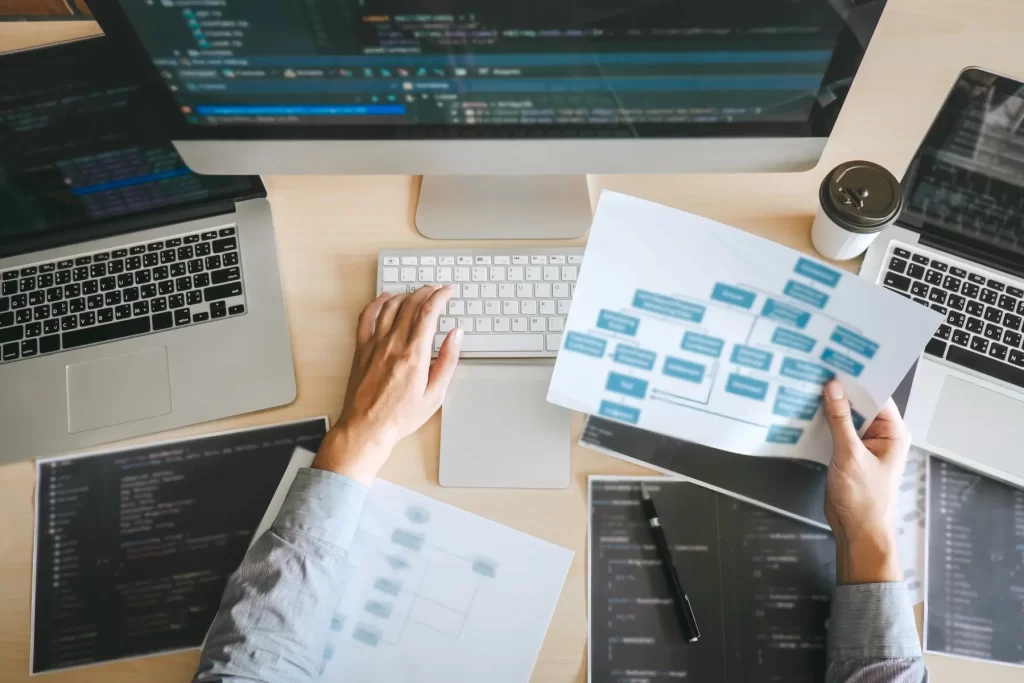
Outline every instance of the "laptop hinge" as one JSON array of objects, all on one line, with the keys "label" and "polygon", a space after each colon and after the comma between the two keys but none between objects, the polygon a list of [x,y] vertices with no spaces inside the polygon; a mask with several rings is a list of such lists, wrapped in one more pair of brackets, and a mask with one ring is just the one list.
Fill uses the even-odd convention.
[{"label": "laptop hinge", "polygon": [[919,243],[925,246],[931,247],[994,269],[1002,271],[1020,278],[1024,278],[1024,265],[1011,259],[1002,259],[990,252],[972,247],[960,241],[944,239],[940,236],[922,232]]}]

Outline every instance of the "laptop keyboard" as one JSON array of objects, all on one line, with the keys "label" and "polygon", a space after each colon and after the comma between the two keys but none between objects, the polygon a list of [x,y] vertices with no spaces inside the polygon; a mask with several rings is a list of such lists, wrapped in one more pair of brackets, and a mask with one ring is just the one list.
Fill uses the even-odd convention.
[{"label": "laptop keyboard", "polygon": [[4,364],[44,355],[243,314],[246,310],[236,226],[213,229],[106,251],[100,251],[0,272],[0,363]]},{"label": "laptop keyboard", "polygon": [[928,354],[1006,382],[1024,387],[1024,356],[1022,322],[1024,318],[1024,283],[994,278],[963,263],[917,251],[912,246],[893,244],[882,284],[893,291],[942,313],[946,317],[925,349]]}]

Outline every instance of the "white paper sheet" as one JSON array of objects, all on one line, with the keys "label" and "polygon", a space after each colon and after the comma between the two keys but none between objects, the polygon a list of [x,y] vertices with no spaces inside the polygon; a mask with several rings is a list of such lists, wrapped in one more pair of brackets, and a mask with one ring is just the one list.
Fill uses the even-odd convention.
[{"label": "white paper sheet", "polygon": [[897,548],[904,574],[904,580],[913,603],[923,602],[925,595],[925,514],[927,487],[927,453],[913,446],[909,453],[897,500],[896,518]]},{"label": "white paper sheet", "polygon": [[859,426],[869,423],[905,375],[942,319],[939,313],[778,244],[704,218],[620,194],[604,192],[599,203],[548,396],[555,404],[737,453],[807,458],[828,463],[831,440],[819,407],[823,382],[837,374],[848,388]]},{"label": "white paper sheet", "polygon": [[[371,489],[350,554],[345,593],[331,622],[332,637],[324,654],[321,681],[412,683],[528,683],[571,562],[574,552],[379,479]],[[260,530],[270,526],[298,469],[310,464],[314,455],[298,448]]]}]

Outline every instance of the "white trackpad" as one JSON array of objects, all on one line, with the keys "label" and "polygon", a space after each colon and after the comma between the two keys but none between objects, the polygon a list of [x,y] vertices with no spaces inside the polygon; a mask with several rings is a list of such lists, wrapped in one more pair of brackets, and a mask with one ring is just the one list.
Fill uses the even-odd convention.
[{"label": "white trackpad", "polygon": [[541,488],[567,488],[570,481],[570,411],[548,403],[546,397],[553,367],[552,363],[508,362],[496,363],[464,361],[460,363],[447,394],[442,413],[439,483],[443,486],[460,487]]},{"label": "white trackpad", "polygon": [[946,449],[962,457],[969,458],[1017,477],[1024,477],[1024,459],[1019,446],[1024,442],[1024,402],[952,376],[946,376],[927,436],[929,444]]}]

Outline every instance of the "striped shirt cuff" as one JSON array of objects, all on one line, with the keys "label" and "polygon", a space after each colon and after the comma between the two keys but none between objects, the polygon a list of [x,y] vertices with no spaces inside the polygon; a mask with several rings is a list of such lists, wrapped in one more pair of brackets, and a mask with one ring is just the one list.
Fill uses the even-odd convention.
[{"label": "striped shirt cuff", "polygon": [[829,636],[829,657],[831,661],[851,659],[909,658],[922,656],[915,620],[910,598],[904,583],[896,582],[841,586],[837,588],[832,600]]},{"label": "striped shirt cuff", "polygon": [[347,550],[354,536],[368,492],[366,486],[343,475],[319,469],[301,468],[297,473],[279,513],[272,527],[280,531],[293,530]]}]

